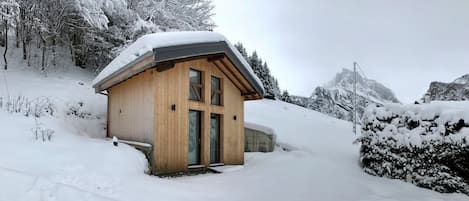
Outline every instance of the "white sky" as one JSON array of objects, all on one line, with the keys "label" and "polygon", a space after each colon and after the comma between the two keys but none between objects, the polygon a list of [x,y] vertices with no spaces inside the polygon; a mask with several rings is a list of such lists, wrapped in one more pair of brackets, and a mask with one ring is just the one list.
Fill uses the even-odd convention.
[{"label": "white sky", "polygon": [[469,73],[469,0],[276,0],[214,0],[216,14],[213,19],[218,26],[215,31],[222,33],[233,43],[241,41],[249,51],[257,50],[260,56],[267,61],[273,75],[279,80],[280,88],[289,90],[290,94],[309,96],[316,86],[324,84],[343,68],[352,68],[353,61],[357,61],[363,68],[367,77],[379,81],[391,89],[402,102],[409,103],[423,96],[431,81],[435,80],[449,82],[464,74]]}]

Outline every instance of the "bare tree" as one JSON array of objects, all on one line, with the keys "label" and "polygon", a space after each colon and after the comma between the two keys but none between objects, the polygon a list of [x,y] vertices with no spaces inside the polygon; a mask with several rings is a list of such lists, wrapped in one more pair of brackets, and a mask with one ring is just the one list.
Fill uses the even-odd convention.
[{"label": "bare tree", "polygon": [[42,54],[41,69],[44,70],[46,63],[46,53],[49,47],[52,53],[52,64],[56,66],[57,53],[56,49],[58,45],[68,44],[66,34],[68,27],[70,23],[67,21],[73,13],[74,6],[75,1],[69,0],[57,0],[53,1],[45,0],[38,0],[36,16],[37,16],[36,25],[34,26],[37,30],[41,44]]},{"label": "bare tree", "polygon": [[2,23],[3,29],[3,44],[5,49],[4,50],[3,56],[4,60],[4,69],[7,70],[8,68],[8,64],[6,54],[7,56],[8,46],[8,36],[9,28],[12,27],[16,27],[15,20],[18,14],[19,6],[15,0],[3,0],[0,4],[0,15]]},{"label": "bare tree", "polygon": [[[102,0],[98,1],[78,0],[0,0],[0,46],[8,45],[8,31],[16,35],[16,47],[22,46],[23,59],[28,61],[28,67],[31,63],[31,52],[37,48],[40,52],[39,61],[42,70],[46,69],[49,62],[53,65],[57,65],[57,58],[60,53],[56,48],[61,47],[68,48],[72,59],[78,67],[89,67],[93,70],[98,71],[104,66],[119,52],[120,48],[144,34],[163,31],[176,30],[210,30],[215,26],[211,19],[213,6],[210,0]],[[6,63],[8,47],[6,47],[3,56]]]},{"label": "bare tree", "polygon": [[191,31],[202,30],[209,30],[213,29],[215,25],[211,19],[213,15],[213,6],[211,0],[135,0],[134,2],[138,2],[134,8],[144,20],[150,21],[162,27],[166,27],[168,29],[174,29]]},{"label": "bare tree", "polygon": [[[36,7],[36,2],[35,2],[31,0],[19,0],[18,3],[20,6],[19,10],[18,23],[17,29],[19,33],[20,40],[22,44],[23,60],[26,60],[28,57],[28,52],[30,44],[32,40],[34,27],[34,17],[33,15]],[[28,66],[30,66],[30,62],[28,60]]]}]

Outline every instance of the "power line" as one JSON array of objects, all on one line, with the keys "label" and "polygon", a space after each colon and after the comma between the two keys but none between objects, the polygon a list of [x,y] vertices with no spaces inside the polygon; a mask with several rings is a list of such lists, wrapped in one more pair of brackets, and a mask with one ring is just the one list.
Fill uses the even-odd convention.
[{"label": "power line", "polygon": [[357,62],[354,62],[353,65],[354,76],[353,93],[353,132],[355,136],[356,134],[357,115],[356,117],[357,110],[357,95],[356,91],[357,77],[357,73],[356,69],[357,65]]},{"label": "power line", "polygon": [[[370,80],[366,75],[361,65],[357,63],[357,65],[359,69],[360,70],[362,75],[366,80]],[[369,98],[369,94],[368,93],[364,94],[366,95],[367,100],[371,99]],[[365,85],[367,85],[367,82],[364,82]],[[367,106],[366,104],[365,107]]]},{"label": "power line", "polygon": [[[358,121],[357,116],[358,99],[357,92],[357,77],[358,73],[360,73],[363,77],[365,80],[369,80],[369,79],[366,75],[362,67],[358,62],[354,62],[353,65],[354,78],[353,89],[353,101],[352,99],[353,105],[353,131],[356,136],[356,129]],[[364,107],[367,107],[369,103],[370,98],[369,94],[365,92],[365,94],[366,98],[364,103]],[[368,83],[365,81],[361,83],[367,87]],[[358,69],[360,72],[357,72],[357,66],[358,68]]]},{"label": "power line", "polygon": [[363,76],[363,78],[364,76],[367,80],[368,78],[364,72],[364,71],[360,64],[357,63],[357,65]]}]

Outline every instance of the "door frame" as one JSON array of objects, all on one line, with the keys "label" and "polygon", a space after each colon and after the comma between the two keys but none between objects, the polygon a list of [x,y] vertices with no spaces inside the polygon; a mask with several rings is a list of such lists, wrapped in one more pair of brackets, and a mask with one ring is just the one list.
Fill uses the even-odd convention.
[{"label": "door frame", "polygon": [[[222,159],[222,114],[212,113],[210,115],[210,127],[209,125],[210,130],[210,134],[209,138],[210,140],[211,138],[212,131],[212,127],[211,125],[212,119],[218,119],[218,142],[217,146],[218,148],[217,150],[218,154],[216,160],[217,161],[212,162],[211,153],[212,147],[209,139],[209,165],[210,164],[221,164],[223,160]],[[214,116],[217,118],[212,118]]]},{"label": "door frame", "polygon": [[[202,165],[202,157],[203,155],[202,150],[202,146],[203,118],[203,111],[196,110],[190,109],[188,113],[189,114],[188,119],[189,128],[187,137],[188,141],[187,147],[188,149],[187,154],[187,164],[189,167],[192,166],[198,166]],[[190,113],[192,112],[196,112],[198,113],[199,125],[199,131],[197,137],[196,135],[198,142],[197,141],[198,147],[198,162],[194,164],[190,164],[189,160],[190,154],[189,155],[190,137],[190,120],[191,122]]]}]

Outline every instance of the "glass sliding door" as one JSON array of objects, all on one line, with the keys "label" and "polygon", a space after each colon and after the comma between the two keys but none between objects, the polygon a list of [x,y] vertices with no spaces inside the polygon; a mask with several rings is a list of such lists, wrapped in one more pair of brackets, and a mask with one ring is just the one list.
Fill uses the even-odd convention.
[{"label": "glass sliding door", "polygon": [[210,163],[212,164],[216,163],[220,163],[220,115],[218,114],[211,114],[210,129]]},{"label": "glass sliding door", "polygon": [[201,125],[201,113],[200,111],[190,110],[189,113],[189,119],[188,150],[188,165],[199,165],[200,163],[200,147]]}]

